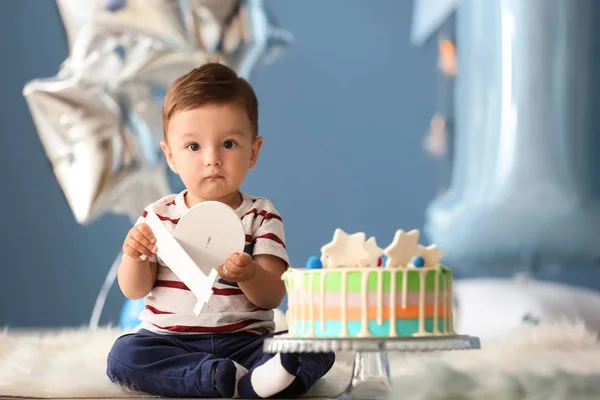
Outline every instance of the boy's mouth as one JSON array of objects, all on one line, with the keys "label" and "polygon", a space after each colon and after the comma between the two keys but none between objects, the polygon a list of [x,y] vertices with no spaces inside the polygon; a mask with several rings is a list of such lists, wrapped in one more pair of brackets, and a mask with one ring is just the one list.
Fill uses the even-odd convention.
[{"label": "boy's mouth", "polygon": [[213,180],[221,179],[225,178],[221,175],[217,174],[212,174],[207,176],[203,179],[208,180]]}]

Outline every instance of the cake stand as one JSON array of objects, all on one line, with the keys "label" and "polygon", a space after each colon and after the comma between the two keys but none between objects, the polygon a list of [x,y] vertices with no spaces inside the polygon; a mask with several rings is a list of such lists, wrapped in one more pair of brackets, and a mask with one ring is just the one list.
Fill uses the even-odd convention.
[{"label": "cake stand", "polygon": [[266,339],[264,343],[264,351],[270,353],[336,352],[343,351],[355,351],[353,370],[351,380],[346,390],[332,399],[376,399],[387,398],[390,392],[391,384],[388,356],[388,351],[408,352],[423,352],[480,349],[480,342],[478,338],[464,335],[392,338],[376,338],[378,337],[337,339],[329,338],[293,338],[283,335]]}]

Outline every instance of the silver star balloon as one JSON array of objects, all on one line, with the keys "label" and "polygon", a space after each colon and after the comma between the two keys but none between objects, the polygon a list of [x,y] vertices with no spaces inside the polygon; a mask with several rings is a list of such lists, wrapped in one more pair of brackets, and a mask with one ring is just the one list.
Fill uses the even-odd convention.
[{"label": "silver star balloon", "polygon": [[248,77],[255,67],[267,64],[276,59],[292,40],[292,36],[289,32],[278,27],[269,11],[265,8],[262,0],[189,0],[189,7],[195,17],[194,27],[199,46],[209,54],[214,54],[223,57],[223,61],[235,69],[240,75]]},{"label": "silver star balloon", "polygon": [[[113,37],[125,35],[130,37],[127,47],[130,51],[132,46],[140,46],[146,50],[146,55],[154,59],[153,65],[164,56],[174,60],[190,63],[195,66],[209,59],[218,60],[232,67],[242,76],[249,78],[254,68],[273,62],[293,39],[289,32],[278,27],[262,0],[95,0],[84,2],[77,0],[57,0],[68,36],[78,39],[70,41],[70,62],[76,69],[81,68],[81,62],[94,52],[101,48],[103,43]],[[136,60],[138,66],[145,66],[143,54],[138,49]],[[90,16],[90,7],[97,11]]]},{"label": "silver star balloon", "polygon": [[98,85],[88,85],[73,77],[65,76],[33,81],[26,85],[24,92],[36,127],[44,148],[77,222],[87,224],[105,211],[109,210],[135,218],[151,200],[159,198],[169,192],[165,169],[152,131],[160,124],[160,112],[147,87],[131,85],[120,93],[111,94]]}]

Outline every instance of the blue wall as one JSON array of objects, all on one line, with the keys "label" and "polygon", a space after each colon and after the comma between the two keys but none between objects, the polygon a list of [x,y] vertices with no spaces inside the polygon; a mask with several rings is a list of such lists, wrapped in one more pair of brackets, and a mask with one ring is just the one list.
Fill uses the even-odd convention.
[{"label": "blue wall", "polygon": [[[293,32],[296,39],[282,59],[257,71],[251,79],[260,100],[260,132],[266,139],[260,164],[250,175],[243,188],[251,194],[269,197],[284,216],[289,253],[293,265],[303,265],[309,255],[317,255],[321,246],[331,238],[335,227],[375,235],[383,248],[390,241],[396,229],[423,228],[425,207],[436,192],[437,167],[423,153],[421,142],[436,104],[435,43],[416,49],[408,42],[412,1],[384,0],[268,1],[281,26]],[[1,187],[0,206],[4,228],[0,233],[2,279],[0,283],[0,326],[71,326],[87,324],[97,293],[131,223],[124,216],[104,215],[88,227],[77,225],[46,159],[21,92],[24,84],[31,79],[54,75],[67,54],[64,31],[54,1],[22,0],[1,3],[0,21],[0,110],[0,177]],[[124,298],[115,284],[107,303],[101,323],[116,322]],[[174,180],[174,190],[181,190],[181,184]]]}]

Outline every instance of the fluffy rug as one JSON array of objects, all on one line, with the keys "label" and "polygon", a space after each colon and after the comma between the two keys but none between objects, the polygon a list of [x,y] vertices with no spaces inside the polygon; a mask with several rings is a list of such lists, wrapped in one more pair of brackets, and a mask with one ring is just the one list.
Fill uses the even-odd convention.
[{"label": "fluffy rug", "polygon": [[443,399],[466,400],[484,399],[489,400],[575,400],[600,399],[600,345],[597,334],[591,332],[581,323],[553,323],[544,325],[526,325],[514,330],[505,339],[482,343],[482,350],[425,354],[409,356],[402,361],[396,355],[391,362],[393,373],[393,390],[390,399],[429,400]]},{"label": "fluffy rug", "polygon": [[[38,332],[14,331],[5,330],[0,336],[0,398],[9,397],[42,398],[117,398],[150,397],[140,393],[130,392],[110,382],[105,373],[107,355],[114,341],[125,332],[115,328],[106,327],[93,332],[83,329],[71,329],[58,331]],[[305,397],[326,397],[342,392],[346,387],[350,379],[353,357],[349,354],[341,353],[337,364]],[[277,330],[286,329],[285,319],[282,313],[276,309],[275,320]]]},{"label": "fluffy rug", "polygon": [[[600,344],[596,335],[590,332],[581,324],[570,324],[527,325],[513,332],[502,341],[483,343],[483,350],[409,355],[390,353],[393,389],[390,399],[482,399],[490,400],[585,399],[600,399]],[[105,375],[106,355],[114,341],[122,332],[113,328],[106,328],[95,332],[84,330],[66,330],[58,332],[28,333],[6,331],[0,338],[0,396],[51,398],[96,398],[141,397],[138,393],[128,392],[112,384]],[[341,352],[333,369],[311,391],[307,397],[327,397],[341,392],[350,380],[352,355]]]}]

